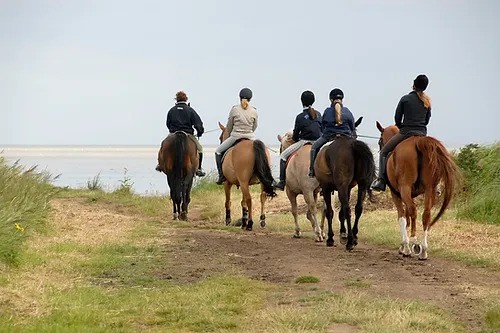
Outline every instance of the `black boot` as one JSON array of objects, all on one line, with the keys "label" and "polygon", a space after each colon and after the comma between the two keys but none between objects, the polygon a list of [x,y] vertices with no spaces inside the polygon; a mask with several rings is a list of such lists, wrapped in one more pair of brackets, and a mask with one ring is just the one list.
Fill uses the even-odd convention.
[{"label": "black boot", "polygon": [[161,164],[157,164],[157,166],[155,168],[156,171],[161,172],[162,171],[160,165]]},{"label": "black boot", "polygon": [[199,163],[198,168],[196,172],[196,175],[199,177],[204,177],[206,175],[205,173],[202,169],[202,167],[203,153],[199,152],[198,155],[199,159]]},{"label": "black boot", "polygon": [[381,156],[379,156],[379,168],[378,179],[372,183],[371,188],[372,190],[379,191],[385,191],[386,187],[385,177],[387,157]]},{"label": "black boot", "polygon": [[317,150],[315,149],[311,149],[310,154],[310,164],[309,173],[309,177],[313,178],[315,177],[314,166],[315,159],[317,154]]},{"label": "black boot", "polygon": [[280,178],[279,182],[275,185],[275,187],[281,190],[284,190],[286,183],[286,163],[288,162],[281,159],[280,160]]},{"label": "black boot", "polygon": [[222,155],[216,154],[215,155],[215,159],[218,172],[218,180],[215,182],[219,185],[221,185],[225,180],[222,169]]}]

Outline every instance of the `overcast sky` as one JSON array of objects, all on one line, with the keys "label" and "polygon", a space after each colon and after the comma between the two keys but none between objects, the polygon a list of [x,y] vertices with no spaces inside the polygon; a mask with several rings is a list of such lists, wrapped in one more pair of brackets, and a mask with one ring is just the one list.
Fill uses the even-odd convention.
[{"label": "overcast sky", "polygon": [[[374,121],[379,120],[384,126],[393,123],[394,110],[401,96],[410,91],[413,78],[420,73],[428,74],[430,81],[428,92],[434,103],[429,133],[451,147],[469,143],[491,143],[500,139],[500,110],[497,98],[500,91],[500,1],[417,1],[402,0],[306,1],[234,0],[130,1],[0,0],[0,144],[70,145],[74,144],[121,145],[157,145],[166,134],[165,119],[176,91],[185,90],[208,130],[215,129],[218,121],[226,122],[230,107],[238,102],[238,91],[246,85],[254,91],[253,104],[259,112],[259,124],[256,135],[270,145],[276,143],[276,135],[292,128],[295,117],[301,110],[300,95],[303,90],[312,90],[316,95],[315,107],[321,112],[328,106],[328,92],[338,86],[345,92],[345,103],[356,117],[365,116],[358,133],[379,136]],[[218,133],[206,133],[202,140],[204,144],[218,144]]]}]

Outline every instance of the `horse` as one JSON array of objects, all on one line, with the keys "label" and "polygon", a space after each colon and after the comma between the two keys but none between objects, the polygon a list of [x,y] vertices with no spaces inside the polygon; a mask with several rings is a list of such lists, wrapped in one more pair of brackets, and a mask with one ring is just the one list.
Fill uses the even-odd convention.
[{"label": "horse", "polygon": [[[340,223],[340,237],[341,243],[346,243],[346,250],[352,251],[358,242],[358,223],[363,211],[363,202],[371,184],[375,176],[375,166],[372,152],[367,144],[352,137],[340,135],[336,137],[334,141],[327,146],[323,147],[318,154],[314,165],[316,178],[318,181],[322,190],[326,209],[326,216],[328,224],[328,229],[326,245],[330,247],[334,245],[332,225],[333,214],[332,201],[332,194],[337,190],[340,203],[339,217]],[[355,206],[355,219],[354,224],[351,228],[351,211],[349,202],[350,198],[351,190],[356,184],[358,187],[357,198],[357,202]],[[346,231],[344,221],[347,221],[347,234]]]},{"label": "horse", "polygon": [[[321,189],[317,180],[308,176],[311,145],[307,143],[289,157],[288,164],[286,170],[286,185],[285,190],[291,205],[291,209],[295,225],[295,229],[294,238],[301,238],[301,232],[298,221],[297,195],[302,194],[307,206],[307,218],[311,223],[315,236],[315,242],[322,242],[324,237],[322,230],[319,225],[317,217],[317,202],[318,194]],[[277,137],[280,144],[280,153],[287,148],[293,143],[291,132],[287,132],[283,136],[279,135]]]},{"label": "horse", "polygon": [[[399,143],[388,158],[387,162],[386,175],[379,175],[386,178],[391,192],[392,199],[397,209],[402,241],[399,253],[406,257],[416,254],[420,260],[426,260],[428,256],[428,233],[431,227],[439,220],[446,210],[452,198],[460,177],[460,172],[451,155],[440,141],[430,136],[412,136]],[[423,232],[423,243],[419,243],[416,236],[416,226],[417,208],[413,198],[424,195],[424,211],[422,216]],[[400,131],[394,124],[385,128],[377,121],[376,126],[381,134],[379,141],[380,149],[393,136]],[[431,221],[431,209],[435,205],[438,193],[443,197],[441,206],[436,216]],[[410,238],[408,238],[407,227],[411,226]]]},{"label": "horse", "polygon": [[[239,141],[225,153],[222,169],[225,179],[224,183],[226,216],[225,221],[226,225],[231,224],[231,189],[234,184],[240,188],[242,195],[241,206],[242,208],[241,229],[252,230],[253,226],[252,207],[252,198],[250,192],[250,185],[261,183],[260,203],[261,202],[260,218],[259,222],[261,227],[264,228],[266,224],[265,207],[265,202],[267,198],[277,196],[273,186],[273,178],[270,166],[270,155],[268,150],[261,140],[243,139]],[[219,139],[221,143],[230,136],[226,127],[219,122],[219,127],[221,131]]]},{"label": "horse", "polygon": [[198,154],[196,144],[189,138],[185,132],[179,131],[168,136],[162,141],[160,149],[158,153],[158,161],[160,171],[166,174],[168,185],[170,189],[170,196],[173,203],[173,219],[187,220],[188,208],[190,201],[190,197],[194,176],[198,166]]}]

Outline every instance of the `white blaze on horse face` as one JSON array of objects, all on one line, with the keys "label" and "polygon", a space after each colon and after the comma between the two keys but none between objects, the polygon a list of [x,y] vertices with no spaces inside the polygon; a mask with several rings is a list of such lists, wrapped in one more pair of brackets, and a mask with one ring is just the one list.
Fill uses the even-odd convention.
[{"label": "white blaze on horse face", "polygon": [[404,244],[407,244],[409,239],[408,236],[406,227],[407,223],[406,218],[402,217],[398,220],[400,227],[401,234],[402,236],[402,240]]}]

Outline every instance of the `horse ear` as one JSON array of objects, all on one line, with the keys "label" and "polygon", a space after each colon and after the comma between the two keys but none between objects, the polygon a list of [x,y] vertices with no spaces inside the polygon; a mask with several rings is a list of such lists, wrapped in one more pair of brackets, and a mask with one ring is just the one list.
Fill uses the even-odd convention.
[{"label": "horse ear", "polygon": [[362,116],[358,118],[355,123],[355,128],[359,126],[361,123],[363,119],[363,116]]},{"label": "horse ear", "polygon": [[376,125],[380,132],[383,133],[384,131],[384,127],[382,127],[382,125],[377,121],[376,120]]},{"label": "horse ear", "polygon": [[282,137],[282,136],[278,134],[277,137],[278,141],[281,143],[283,138]]},{"label": "horse ear", "polygon": [[219,127],[223,132],[225,129],[225,127],[222,123],[218,122]]}]

